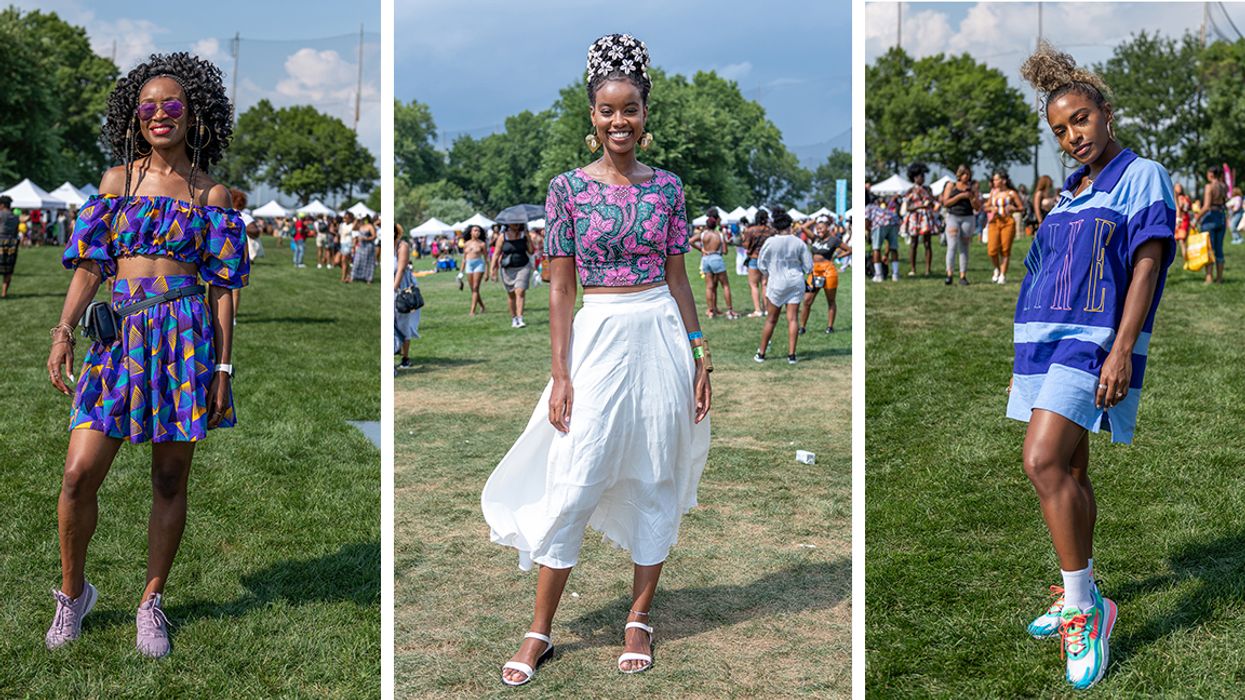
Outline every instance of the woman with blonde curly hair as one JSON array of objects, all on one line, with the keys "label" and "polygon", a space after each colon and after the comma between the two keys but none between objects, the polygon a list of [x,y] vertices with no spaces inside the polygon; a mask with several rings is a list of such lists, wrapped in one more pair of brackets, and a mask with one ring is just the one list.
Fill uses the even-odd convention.
[{"label": "woman with blonde curly hair", "polygon": [[1015,355],[1007,416],[1028,423],[1022,454],[1024,470],[1035,488],[1060,565],[1063,586],[1051,586],[1057,600],[1027,628],[1035,638],[1060,637],[1066,660],[1065,679],[1076,688],[1088,688],[1102,678],[1109,660],[1108,642],[1117,617],[1116,603],[1100,594],[1093,573],[1093,533],[1098,509],[1089,476],[1089,431],[1110,430],[1112,442],[1132,442],[1151,332],[1163,288],[1165,272],[1174,257],[1175,202],[1171,180],[1164,167],[1121,146],[1114,131],[1115,116],[1105,83],[1097,76],[1077,66],[1071,57],[1043,43],[1021,68],[1022,76],[1042,95],[1045,120],[1065,155],[1080,165],[1065,181],[1062,192],[1037,232],[1025,262],[1028,273],[1020,289],[1014,320]]}]

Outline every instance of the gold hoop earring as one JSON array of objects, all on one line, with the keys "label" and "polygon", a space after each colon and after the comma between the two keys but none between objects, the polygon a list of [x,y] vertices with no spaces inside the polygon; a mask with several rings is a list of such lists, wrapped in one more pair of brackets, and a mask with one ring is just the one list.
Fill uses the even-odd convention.
[{"label": "gold hoop earring", "polygon": [[585,142],[591,153],[594,153],[601,148],[601,144],[595,133],[591,133],[585,137]]},{"label": "gold hoop earring", "polygon": [[205,147],[211,142],[212,136],[211,130],[205,128],[200,120],[196,117],[196,128],[198,139],[198,143],[190,142],[189,137],[187,140],[191,148],[195,150],[199,150]]},{"label": "gold hoop earring", "polygon": [[[133,155],[140,157],[145,157],[151,154],[152,150],[152,146],[148,142],[149,150],[145,152],[139,151],[139,144],[147,141],[141,135],[141,127],[136,129],[132,127],[127,128],[126,139],[130,141]],[[139,122],[136,114],[134,120],[134,127],[139,127]]]},{"label": "gold hoop earring", "polygon": [[641,137],[638,144],[641,149],[647,151],[651,146],[653,142],[653,137],[651,132],[645,131]]},{"label": "gold hoop earring", "polygon": [[1075,169],[1082,165],[1074,160],[1070,165],[1067,159],[1068,154],[1061,149],[1058,156],[1061,163],[1065,169]]}]

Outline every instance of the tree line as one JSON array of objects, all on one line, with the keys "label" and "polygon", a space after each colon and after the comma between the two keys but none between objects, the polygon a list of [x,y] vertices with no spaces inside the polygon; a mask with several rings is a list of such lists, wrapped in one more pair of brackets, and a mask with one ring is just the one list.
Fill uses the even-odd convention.
[{"label": "tree line", "polygon": [[[1005,74],[966,55],[936,55],[916,60],[896,46],[866,68],[866,168],[871,180],[904,170],[910,162],[922,161],[951,171],[961,163],[1001,169],[1014,164],[1031,164],[1039,132],[1039,116],[1025,94],[1009,83]],[[1177,39],[1143,31],[1116,46],[1110,59],[1093,67],[1110,88],[1120,143],[1165,165],[1172,173],[1196,178],[1210,166],[1238,163],[1245,147],[1245,40],[1215,42],[1205,46],[1190,32]]]},{"label": "tree line", "polygon": [[[85,29],[65,22],[54,13],[37,11],[25,12],[11,6],[0,13],[0,74],[6,78],[0,90],[0,182],[9,185],[26,176],[47,188],[68,181],[78,185],[96,182],[113,161],[100,136],[108,97],[120,75],[117,65],[92,51]],[[276,108],[264,99],[239,116],[231,147],[211,175],[228,185],[245,189],[263,182],[302,201],[371,192],[374,208],[379,210],[379,189],[374,187],[379,176],[374,156],[359,143],[353,131],[340,120],[308,106]]]},{"label": "tree line", "polygon": [[[655,136],[652,147],[641,156],[642,161],[678,174],[684,182],[689,214],[695,216],[711,205],[781,204],[790,207],[808,201],[833,206],[835,179],[851,179],[851,154],[838,149],[814,170],[805,169],[782,141],[780,132],[757,102],[745,99],[735,83],[710,72],[698,72],[690,79],[653,68],[647,130]],[[447,152],[437,148],[437,127],[429,107],[417,101],[395,103],[396,219],[413,225],[433,215],[449,223],[466,218],[478,210],[489,215],[517,203],[543,203],[550,178],[593,159],[583,140],[590,130],[588,97],[581,81],[564,87],[550,108],[534,113],[528,110],[506,117],[503,130],[477,139],[466,135],[456,138]]]}]

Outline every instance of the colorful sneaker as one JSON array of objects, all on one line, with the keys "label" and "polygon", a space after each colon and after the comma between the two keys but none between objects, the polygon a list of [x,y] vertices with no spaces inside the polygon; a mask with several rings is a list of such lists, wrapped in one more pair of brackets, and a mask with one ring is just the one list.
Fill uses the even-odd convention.
[{"label": "colorful sneaker", "polygon": [[97,599],[98,594],[95,587],[86,581],[82,593],[74,600],[61,591],[53,589],[52,593],[57,603],[54,619],[45,636],[46,649],[53,650],[77,639],[80,635],[83,618],[91,611]]},{"label": "colorful sneaker", "polygon": [[1076,689],[1086,689],[1094,685],[1102,678],[1109,663],[1109,638],[1117,617],[1117,605],[1094,591],[1094,604],[1090,610],[1083,612],[1074,608],[1065,608],[1062,614],[1062,622],[1059,633],[1062,639],[1062,649],[1066,662],[1066,679]]},{"label": "colorful sneaker", "polygon": [[150,596],[138,609],[136,617],[136,645],[140,653],[152,658],[160,658],[170,653],[172,647],[169,635],[169,622],[161,606],[162,596],[158,592]]},{"label": "colorful sneaker", "polygon": [[1048,639],[1058,637],[1060,627],[1062,623],[1062,613],[1064,606],[1064,590],[1061,586],[1051,585],[1050,590],[1053,600],[1046,612],[1034,619],[1028,626],[1028,633],[1036,639]]}]

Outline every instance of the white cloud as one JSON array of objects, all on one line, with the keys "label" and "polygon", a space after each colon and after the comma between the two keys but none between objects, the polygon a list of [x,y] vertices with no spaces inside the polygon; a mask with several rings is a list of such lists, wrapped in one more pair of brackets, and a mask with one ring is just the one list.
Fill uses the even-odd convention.
[{"label": "white cloud", "polygon": [[288,57],[284,64],[287,76],[276,84],[277,92],[288,97],[316,101],[339,97],[344,89],[353,94],[357,77],[357,64],[347,62],[336,51],[328,50],[318,51],[311,48],[303,48]]},{"label": "white cloud", "polygon": [[714,69],[719,76],[729,80],[739,81],[751,73],[753,66],[751,62],[747,61],[735,63],[719,68]]},{"label": "white cloud", "polygon": [[191,53],[199,57],[210,61],[219,65],[225,56],[221,53],[219,40],[215,38],[205,38],[195,42],[192,46]]}]

